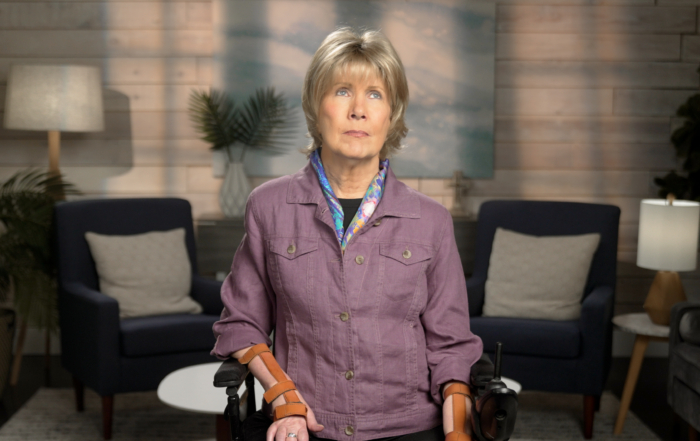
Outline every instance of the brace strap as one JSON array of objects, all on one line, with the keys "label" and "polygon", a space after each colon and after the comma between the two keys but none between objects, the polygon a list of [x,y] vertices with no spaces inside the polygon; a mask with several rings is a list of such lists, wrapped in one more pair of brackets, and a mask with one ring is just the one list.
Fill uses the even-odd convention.
[{"label": "brace strap", "polygon": [[266,391],[263,396],[264,396],[265,401],[269,404],[281,395],[285,393],[285,398],[287,398],[285,392],[297,390],[292,380],[288,380],[279,382]]},{"label": "brace strap", "polygon": [[242,364],[249,364],[255,357],[259,356],[277,383],[265,392],[264,397],[266,402],[270,403],[280,396],[284,397],[286,404],[279,405],[274,410],[274,422],[281,418],[295,415],[306,417],[307,413],[307,407],[300,399],[296,392],[297,389],[292,380],[288,380],[283,371],[272,354],[268,346],[265,343],[252,346],[238,361]]},{"label": "brace strap", "polygon": [[257,356],[264,352],[271,352],[269,348],[266,344],[262,343],[254,346],[249,349],[239,360],[240,364],[247,365],[253,359]]},{"label": "brace strap", "polygon": [[[453,431],[446,435],[445,441],[471,441],[471,437],[466,433],[467,415],[466,404],[464,399],[455,399],[458,397],[453,397]],[[467,398],[471,398],[471,392],[468,385],[461,383],[454,383],[447,388],[444,393],[444,398],[446,399],[452,395],[459,395]]]},{"label": "brace strap", "polygon": [[307,413],[307,407],[302,403],[287,403],[289,404],[280,405],[274,409],[274,421],[290,416],[299,416],[306,417]]}]

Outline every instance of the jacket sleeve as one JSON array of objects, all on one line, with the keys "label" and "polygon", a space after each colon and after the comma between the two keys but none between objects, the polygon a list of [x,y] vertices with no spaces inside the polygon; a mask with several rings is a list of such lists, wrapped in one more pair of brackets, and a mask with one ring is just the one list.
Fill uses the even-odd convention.
[{"label": "jacket sleeve", "polygon": [[238,350],[265,342],[269,347],[272,343],[269,337],[276,319],[276,308],[275,295],[269,280],[265,259],[266,254],[264,236],[255,207],[255,192],[253,192],[247,201],[244,223],[246,233],[235,254],[230,273],[222,285],[221,296],[224,306],[220,319],[213,326],[216,343],[211,353],[221,359],[225,359]]},{"label": "jacket sleeve", "polygon": [[431,394],[435,402],[441,405],[443,401],[441,390],[442,385],[450,381],[470,382],[470,367],[480,358],[483,348],[481,339],[470,331],[468,303],[465,278],[454,235],[452,219],[448,212],[442,229],[442,234],[435,258],[426,272],[428,295],[427,305],[420,318],[425,332],[427,348],[427,359],[431,374]]}]

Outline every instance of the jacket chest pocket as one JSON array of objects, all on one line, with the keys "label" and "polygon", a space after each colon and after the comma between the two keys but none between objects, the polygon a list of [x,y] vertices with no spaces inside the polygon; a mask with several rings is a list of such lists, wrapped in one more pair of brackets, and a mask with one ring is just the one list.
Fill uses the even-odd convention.
[{"label": "jacket chest pocket", "polygon": [[308,285],[314,281],[313,272],[315,267],[314,258],[318,253],[318,238],[306,237],[297,237],[293,238],[274,238],[269,240],[268,244],[270,253],[268,261],[274,275],[273,284],[289,297],[293,298],[308,292],[312,287]]},{"label": "jacket chest pocket", "polygon": [[411,298],[416,291],[417,283],[425,283],[424,275],[428,265],[433,256],[432,248],[422,245],[406,243],[380,243],[379,250],[384,277],[383,290],[386,296],[391,300],[402,301]]}]

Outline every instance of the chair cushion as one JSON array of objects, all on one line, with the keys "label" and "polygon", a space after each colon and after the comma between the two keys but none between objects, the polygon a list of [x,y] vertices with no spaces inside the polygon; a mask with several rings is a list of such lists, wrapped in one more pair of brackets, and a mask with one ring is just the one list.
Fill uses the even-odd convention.
[{"label": "chair cushion", "polygon": [[91,232],[85,233],[99,278],[100,291],[118,301],[121,318],[168,314],[189,313],[198,314],[203,308],[190,297],[192,270],[185,242],[185,231],[183,227],[169,231],[155,231],[142,234],[123,236],[104,235]]},{"label": "chair cushion", "polygon": [[125,319],[120,321],[121,351],[123,355],[131,357],[146,356],[169,353],[175,353],[199,351],[210,351],[216,342],[212,331],[213,324],[219,319],[219,315],[191,314],[178,314],[176,315],[168,315]]},{"label": "chair cushion", "polygon": [[477,317],[470,317],[471,331],[482,339],[485,351],[494,353],[497,342],[501,342],[503,346],[503,353],[530,356],[560,358],[575,358],[579,355],[580,347],[580,333],[578,321],[561,321],[492,317]]},{"label": "chair cushion", "polygon": [[497,228],[494,238],[485,288],[483,315],[494,317],[512,317],[557,320],[574,320],[580,318],[581,304],[592,259],[600,240],[600,234],[596,233],[570,236],[532,236]]}]

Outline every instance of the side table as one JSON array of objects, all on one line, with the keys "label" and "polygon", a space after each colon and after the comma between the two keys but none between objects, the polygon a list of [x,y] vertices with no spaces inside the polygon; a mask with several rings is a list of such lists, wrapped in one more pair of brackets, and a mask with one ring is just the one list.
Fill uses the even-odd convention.
[{"label": "side table", "polygon": [[621,433],[623,429],[625,420],[637,382],[640,370],[645,353],[650,341],[668,341],[670,329],[668,326],[663,326],[654,324],[646,313],[634,313],[615,316],[612,320],[614,324],[619,329],[625,332],[636,334],[634,346],[620,404],[620,407],[614,428],[614,434],[616,435]]}]

